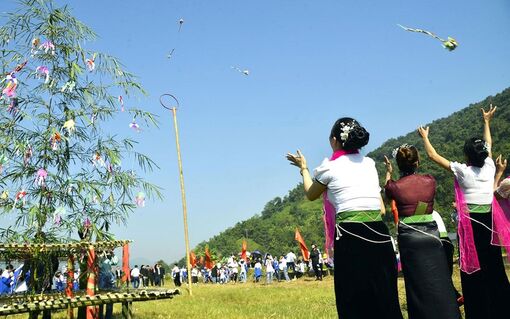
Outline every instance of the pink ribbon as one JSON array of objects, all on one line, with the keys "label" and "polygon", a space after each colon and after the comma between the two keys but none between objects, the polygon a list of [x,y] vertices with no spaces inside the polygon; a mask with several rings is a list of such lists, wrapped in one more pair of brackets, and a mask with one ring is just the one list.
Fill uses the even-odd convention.
[{"label": "pink ribbon", "polygon": [[[471,221],[469,215],[469,210],[463,193],[456,179],[455,181],[455,192],[457,208],[459,218],[458,233],[459,237],[460,267],[463,272],[470,274],[480,270],[480,266],[473,235],[473,231]],[[510,247],[510,205],[507,199],[499,202],[493,196],[492,207],[492,235],[491,244],[506,247]],[[510,261],[510,256],[508,257]]]}]

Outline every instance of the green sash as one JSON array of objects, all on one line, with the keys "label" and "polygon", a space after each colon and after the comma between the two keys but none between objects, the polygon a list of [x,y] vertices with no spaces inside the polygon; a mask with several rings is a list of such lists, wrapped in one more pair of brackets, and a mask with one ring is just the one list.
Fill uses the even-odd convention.
[{"label": "green sash", "polygon": [[366,211],[351,211],[338,213],[336,218],[337,222],[341,223],[346,222],[369,222],[382,221],[381,211],[377,210],[368,210]]},{"label": "green sash", "polygon": [[490,204],[483,205],[473,204],[468,204],[468,208],[470,213],[487,213],[491,212],[492,208],[492,205]]}]

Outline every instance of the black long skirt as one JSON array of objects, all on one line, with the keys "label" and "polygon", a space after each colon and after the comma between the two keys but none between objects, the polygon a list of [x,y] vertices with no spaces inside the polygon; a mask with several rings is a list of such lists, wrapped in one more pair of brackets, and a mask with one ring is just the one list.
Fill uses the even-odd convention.
[{"label": "black long skirt", "polygon": [[[478,256],[481,269],[473,274],[467,274],[461,271],[461,281],[464,298],[464,303],[466,319],[483,319],[510,318],[510,311],[508,307],[510,300],[510,285],[506,275],[501,252],[501,247],[497,246],[491,245],[491,231],[476,222],[471,221],[476,249]],[[471,213],[470,217],[482,223],[487,227],[492,228],[492,213]]]},{"label": "black long skirt", "polygon": [[386,225],[382,222],[369,222],[364,225],[360,223],[341,223],[340,226],[346,231],[341,231],[341,237],[335,241],[334,253],[335,267],[334,281],[337,311],[340,319],[398,319],[402,318],[398,297],[397,284],[397,267],[395,253],[391,242],[381,243],[372,243],[347,233],[351,233],[373,241],[387,241],[389,237],[377,234],[365,226],[365,225],[382,234],[389,235]]},{"label": "black long skirt", "polygon": [[408,314],[410,319],[455,319],[460,318],[460,314],[456,299],[456,295],[443,246],[439,238],[439,233],[435,221],[408,225],[400,223],[398,229],[398,240],[403,273],[405,282]]}]

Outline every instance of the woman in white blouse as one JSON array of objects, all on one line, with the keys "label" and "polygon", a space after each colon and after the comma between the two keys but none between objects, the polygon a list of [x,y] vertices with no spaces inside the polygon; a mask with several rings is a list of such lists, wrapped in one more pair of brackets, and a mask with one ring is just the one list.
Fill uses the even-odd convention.
[{"label": "woman in white blouse", "polygon": [[[330,136],[330,144],[334,155],[322,163],[315,171],[315,179],[310,176],[305,157],[299,150],[294,154],[287,154],[287,159],[294,165],[300,168],[306,196],[309,200],[314,200],[324,194],[326,214],[325,220],[328,220],[328,210],[332,209],[336,233],[334,242],[335,284],[336,305],[339,317],[343,319],[358,318],[398,319],[402,317],[398,300],[396,259],[387,227],[382,220],[382,216],[385,212],[381,197],[378,176],[373,160],[360,154],[359,149],[368,143],[369,133],[353,118],[341,118],[334,123]],[[326,231],[326,237],[330,238],[330,232]]]},{"label": "woman in white blouse", "polygon": [[[508,318],[507,307],[506,303],[510,300],[510,287],[502,259],[501,247],[491,244],[493,233],[493,189],[496,166],[492,158],[491,150],[492,142],[490,130],[490,122],[496,110],[491,106],[487,112],[482,109],[484,124],[484,139],[477,137],[468,139],[464,145],[464,153],[467,163],[465,164],[451,161],[438,154],[428,139],[429,128],[420,127],[418,130],[424,142],[426,152],[430,159],[454,175],[456,186],[456,200],[459,219],[459,243],[461,271],[461,281],[464,298],[466,319],[485,319]],[[500,165],[500,157],[497,164]]]}]

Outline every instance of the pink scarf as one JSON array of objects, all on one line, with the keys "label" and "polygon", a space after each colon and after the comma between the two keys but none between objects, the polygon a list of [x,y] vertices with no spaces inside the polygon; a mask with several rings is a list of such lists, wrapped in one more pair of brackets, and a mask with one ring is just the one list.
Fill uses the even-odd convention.
[{"label": "pink scarf", "polygon": [[[336,227],[336,211],[334,207],[328,199],[327,190],[323,192],[323,217],[325,236],[326,240],[325,243],[325,247],[326,251],[331,250],[334,246],[335,233]],[[333,153],[330,159],[331,162],[344,155],[351,154],[356,154],[360,152],[357,150],[348,151],[346,150],[338,150]]]},{"label": "pink scarf", "polygon": [[[473,231],[471,221],[469,217],[469,210],[463,192],[455,178],[455,193],[456,203],[459,220],[458,227],[460,262],[460,267],[463,272],[470,274],[480,270],[480,266],[473,235]],[[493,196],[492,207],[492,237],[491,244],[506,247],[510,247],[510,204],[506,201],[502,201],[501,205]],[[510,256],[508,257],[510,261]]]}]

